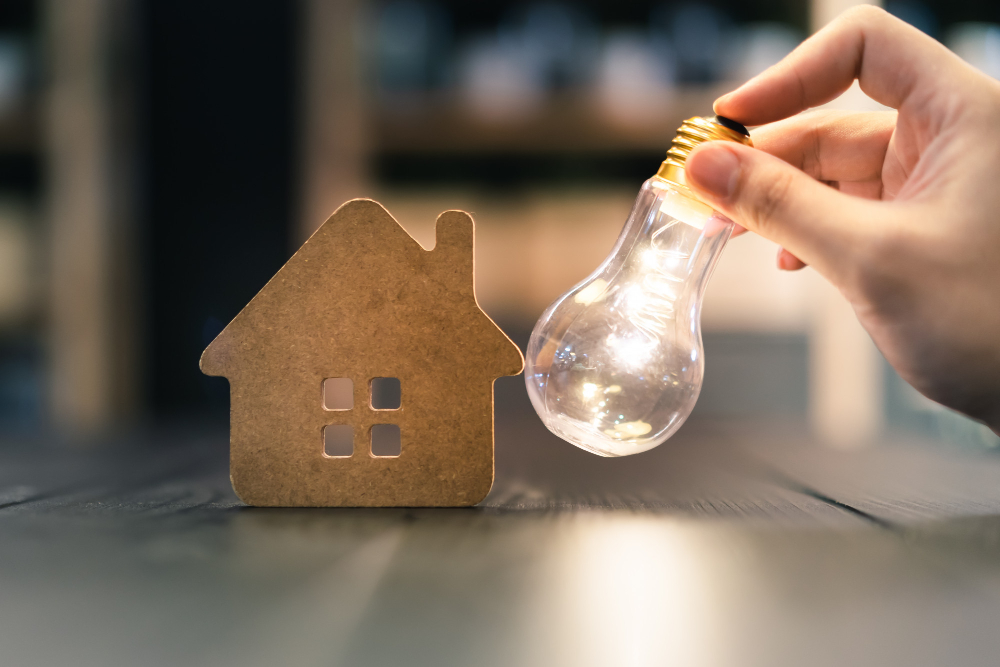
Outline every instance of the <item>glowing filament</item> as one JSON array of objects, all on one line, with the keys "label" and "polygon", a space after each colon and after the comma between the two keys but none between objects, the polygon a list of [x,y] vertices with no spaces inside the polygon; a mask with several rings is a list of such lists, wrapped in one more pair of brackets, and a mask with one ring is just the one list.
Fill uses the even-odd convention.
[{"label": "glowing filament", "polygon": [[[677,220],[671,220],[652,235],[649,247],[642,252],[641,257],[645,273],[640,282],[625,290],[625,304],[629,320],[648,340],[651,348],[659,344],[661,336],[666,334],[676,315],[675,305],[678,297],[678,291],[684,280],[683,276],[675,274],[671,270],[683,265],[684,260],[690,258],[688,253],[659,247],[660,236],[677,223]],[[630,357],[635,358],[642,356],[638,348],[634,348]]]}]

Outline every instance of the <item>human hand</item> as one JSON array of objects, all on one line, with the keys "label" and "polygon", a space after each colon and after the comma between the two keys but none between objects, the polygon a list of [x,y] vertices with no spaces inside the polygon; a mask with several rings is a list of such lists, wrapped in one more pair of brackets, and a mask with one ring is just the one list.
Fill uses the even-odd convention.
[{"label": "human hand", "polygon": [[[711,142],[694,149],[686,162],[686,177],[698,196],[746,228],[780,244],[779,266],[790,270],[809,264],[842,292],[883,354],[904,379],[929,398],[984,421],[1000,434],[1000,83],[975,70],[934,40],[877,8],[863,7],[850,10],[808,40],[777,65],[716,101],[715,112],[747,125],[765,125],[752,133],[757,150],[728,142]],[[845,91],[856,79],[869,97],[896,110],[876,113],[798,112],[826,103]]]}]

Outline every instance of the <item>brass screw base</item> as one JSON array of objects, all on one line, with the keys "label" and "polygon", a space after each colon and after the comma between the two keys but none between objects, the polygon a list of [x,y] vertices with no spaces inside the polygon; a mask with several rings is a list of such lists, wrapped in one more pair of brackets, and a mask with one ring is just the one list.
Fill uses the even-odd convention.
[{"label": "brass screw base", "polygon": [[678,130],[669,150],[656,175],[676,186],[688,189],[684,175],[684,165],[689,154],[694,147],[707,141],[718,140],[732,141],[749,146],[754,146],[750,137],[728,127],[715,118],[693,117],[684,121]]}]

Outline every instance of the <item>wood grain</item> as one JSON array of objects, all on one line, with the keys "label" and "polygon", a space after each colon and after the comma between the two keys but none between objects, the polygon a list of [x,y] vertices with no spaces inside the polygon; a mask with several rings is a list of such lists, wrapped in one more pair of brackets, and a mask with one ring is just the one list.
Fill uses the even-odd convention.
[{"label": "wood grain", "polygon": [[[868,452],[831,452],[818,447],[793,426],[689,421],[671,445],[630,459],[598,459],[552,438],[530,412],[519,377],[498,382],[497,487],[484,505],[469,509],[286,509],[245,507],[231,491],[225,433],[175,432],[129,439],[104,451],[62,450],[50,442],[0,442],[0,640],[4,663],[28,667],[56,665],[384,665],[581,666],[681,664],[694,667],[836,665],[923,666],[993,664],[1000,648],[995,619],[1000,611],[1000,501],[1000,458],[920,445],[912,440],[887,442]],[[873,521],[851,511],[857,498]],[[898,512],[918,500],[920,514]]]}]

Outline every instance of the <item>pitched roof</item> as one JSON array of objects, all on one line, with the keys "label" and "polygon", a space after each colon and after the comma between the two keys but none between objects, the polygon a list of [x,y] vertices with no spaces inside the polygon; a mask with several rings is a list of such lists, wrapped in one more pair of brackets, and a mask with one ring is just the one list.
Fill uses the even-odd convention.
[{"label": "pitched roof", "polygon": [[424,250],[378,202],[358,198],[341,206],[307,241],[205,350],[201,363],[204,373],[232,377],[245,357],[265,354],[346,356],[364,354],[376,346],[386,358],[422,355],[428,364],[451,363],[457,358],[482,365],[497,376],[515,374],[524,366],[520,352],[477,305],[474,294],[473,267],[473,221],[467,213],[449,210],[438,217],[436,228],[437,243],[432,251]]}]

